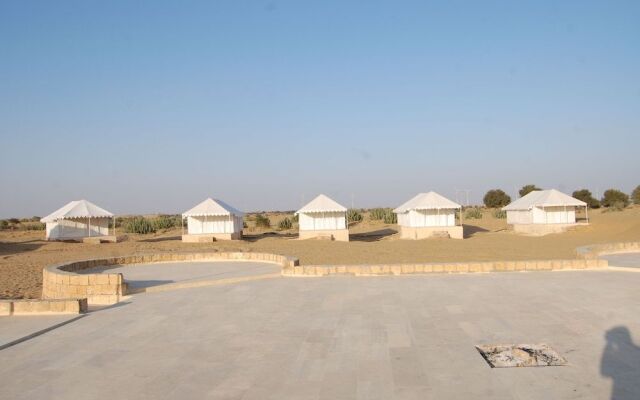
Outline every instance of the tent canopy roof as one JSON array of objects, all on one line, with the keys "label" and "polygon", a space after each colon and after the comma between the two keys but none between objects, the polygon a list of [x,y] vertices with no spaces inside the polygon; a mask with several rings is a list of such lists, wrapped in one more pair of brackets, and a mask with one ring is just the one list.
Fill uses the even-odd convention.
[{"label": "tent canopy roof", "polygon": [[323,194],[321,194],[307,204],[294,214],[305,213],[311,213],[334,212],[346,212],[347,208],[341,205],[330,198]]},{"label": "tent canopy roof", "polygon": [[456,203],[433,191],[425,193],[420,193],[400,206],[393,210],[396,213],[404,213],[413,210],[451,209],[459,209],[462,207],[460,204]]},{"label": "tent canopy roof", "polygon": [[218,199],[208,198],[191,209],[182,214],[183,217],[214,216],[228,216],[232,215],[239,216],[244,216],[244,213],[236,209],[224,202]]},{"label": "tent canopy roof", "polygon": [[49,215],[41,219],[42,223],[53,222],[59,220],[85,218],[110,218],[115,215],[86,200],[75,200],[77,201],[72,201]]},{"label": "tent canopy roof", "polygon": [[566,194],[554,189],[546,190],[533,191],[502,208],[502,210],[509,211],[530,210],[534,207],[574,206],[586,206],[587,204]]}]

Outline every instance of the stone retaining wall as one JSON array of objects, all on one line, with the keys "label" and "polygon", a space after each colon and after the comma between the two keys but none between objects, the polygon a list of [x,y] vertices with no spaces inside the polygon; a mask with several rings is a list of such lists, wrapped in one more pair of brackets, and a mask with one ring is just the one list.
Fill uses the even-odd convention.
[{"label": "stone retaining wall", "polygon": [[143,254],[139,255],[86,260],[49,266],[43,269],[43,299],[77,299],[86,298],[89,304],[97,304],[104,305],[117,303],[127,292],[126,284],[121,273],[104,273],[82,274],[76,273],[83,270],[99,267],[164,262],[205,261],[238,260],[270,262],[282,265],[283,271],[298,265],[298,259],[279,255],[265,253],[219,252],[209,253],[177,253]]},{"label": "stone retaining wall", "polygon": [[600,255],[616,253],[636,252],[640,252],[640,242],[625,242],[621,243],[614,243],[600,244],[581,247],[578,248],[577,251],[578,256],[587,259],[597,259]]},{"label": "stone retaining wall", "polygon": [[50,300],[0,300],[0,316],[19,315],[50,314],[79,314],[87,311],[88,304],[86,299],[52,299]]},{"label": "stone retaining wall", "polygon": [[298,266],[288,269],[283,269],[283,275],[294,276],[316,276],[339,275],[369,276],[386,275],[397,275],[443,273],[466,273],[545,270],[567,270],[601,268],[607,267],[609,263],[605,260],[589,259],[574,259],[570,260],[547,260],[480,262],[460,263],[428,263],[384,265],[332,265]]}]

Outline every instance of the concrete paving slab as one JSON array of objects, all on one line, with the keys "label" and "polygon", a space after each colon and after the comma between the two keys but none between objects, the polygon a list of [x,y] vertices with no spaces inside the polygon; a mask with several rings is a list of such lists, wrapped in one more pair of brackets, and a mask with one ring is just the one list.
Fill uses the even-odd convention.
[{"label": "concrete paving slab", "polygon": [[77,319],[80,315],[52,315],[46,316],[42,315],[26,316],[4,316],[0,317],[0,350],[29,339],[37,335],[45,333],[62,325]]},{"label": "concrete paving slab", "polygon": [[604,255],[600,257],[609,261],[609,266],[615,267],[619,267],[636,268],[640,269],[640,253],[624,253],[620,254],[616,254]]},{"label": "concrete paving slab", "polygon": [[[134,296],[123,306],[107,308],[41,336],[0,351],[0,398],[23,399],[202,398],[225,399],[471,399],[639,399],[640,389],[640,275],[613,271],[573,271],[517,273],[380,277],[340,277],[305,279],[276,279]],[[568,360],[568,366],[556,367],[491,369],[473,346],[493,343],[547,343]]]}]

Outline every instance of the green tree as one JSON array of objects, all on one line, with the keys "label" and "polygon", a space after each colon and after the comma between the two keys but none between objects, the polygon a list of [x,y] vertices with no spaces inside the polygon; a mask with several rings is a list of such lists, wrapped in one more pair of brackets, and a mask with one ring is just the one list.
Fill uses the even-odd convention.
[{"label": "green tree", "polygon": [[484,196],[483,201],[486,207],[493,208],[503,207],[507,205],[511,202],[511,198],[504,191],[500,189],[492,189],[487,192]]},{"label": "green tree", "polygon": [[614,189],[609,189],[604,192],[603,197],[601,201],[602,206],[606,207],[610,207],[616,205],[616,203],[625,207],[629,205],[629,196],[621,191]]},{"label": "green tree", "polygon": [[632,199],[635,204],[640,204],[640,185],[638,185],[633,191],[631,195]]},{"label": "green tree", "polygon": [[519,191],[520,198],[521,197],[523,197],[533,191],[539,190],[543,190],[542,189],[537,187],[538,186],[531,184],[530,184],[523,186]]},{"label": "green tree", "polygon": [[587,203],[588,207],[591,208],[599,208],[600,206],[600,202],[596,199],[593,196],[591,192],[587,189],[579,189],[581,190],[577,190],[572,193],[572,197],[573,197],[586,203]]}]

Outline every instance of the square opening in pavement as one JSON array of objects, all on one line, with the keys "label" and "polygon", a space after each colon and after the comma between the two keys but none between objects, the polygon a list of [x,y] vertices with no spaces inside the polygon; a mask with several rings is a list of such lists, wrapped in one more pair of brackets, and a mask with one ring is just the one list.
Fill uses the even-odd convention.
[{"label": "square opening in pavement", "polygon": [[567,360],[552,348],[545,344],[519,344],[517,345],[476,345],[477,349],[489,365],[493,368],[528,367],[563,366],[567,364]]}]

